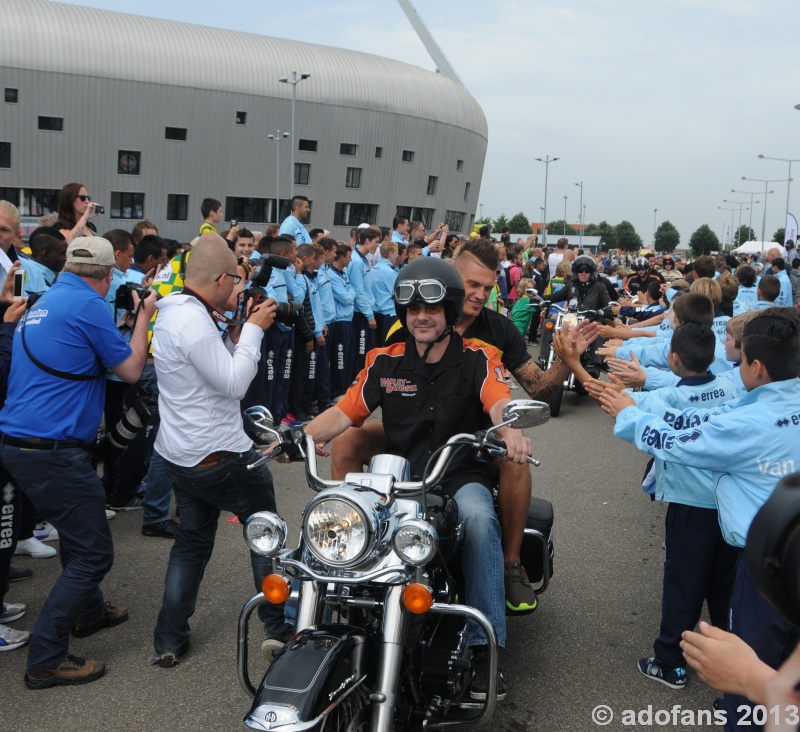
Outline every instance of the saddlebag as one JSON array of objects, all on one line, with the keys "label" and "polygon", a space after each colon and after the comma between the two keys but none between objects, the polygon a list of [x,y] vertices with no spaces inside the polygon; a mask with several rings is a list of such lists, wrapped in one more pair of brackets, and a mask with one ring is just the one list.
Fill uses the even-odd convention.
[{"label": "saddlebag", "polygon": [[546,590],[553,572],[554,549],[553,536],[554,513],[552,504],[548,501],[533,496],[530,501],[521,550],[521,562],[525,568],[529,579],[539,593]]}]

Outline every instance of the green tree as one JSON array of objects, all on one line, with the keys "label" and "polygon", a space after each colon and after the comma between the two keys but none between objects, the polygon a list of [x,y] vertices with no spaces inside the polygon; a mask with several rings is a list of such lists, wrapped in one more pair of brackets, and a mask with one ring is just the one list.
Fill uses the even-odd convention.
[{"label": "green tree", "polygon": [[509,224],[508,220],[505,214],[501,214],[500,216],[493,220],[492,224],[494,228],[494,231],[499,233],[503,227]]},{"label": "green tree", "polygon": [[555,237],[557,238],[566,235],[576,235],[577,231],[562,219],[563,220],[556,220],[549,223],[547,227],[548,237]]},{"label": "green tree", "polygon": [[508,221],[508,225],[511,233],[526,233],[530,232],[530,222],[523,212],[519,212]]},{"label": "green tree", "polygon": [[587,236],[600,236],[603,249],[617,248],[617,237],[615,228],[611,226],[605,219],[598,224],[588,224],[584,233]]},{"label": "green tree", "polygon": [[785,227],[780,228],[773,234],[772,241],[777,243],[784,244],[785,234]]},{"label": "green tree", "polygon": [[616,226],[617,244],[619,248],[628,251],[634,251],[642,248],[642,240],[636,231],[634,226],[630,222],[623,220]]},{"label": "green tree", "polygon": [[672,253],[677,247],[680,242],[680,236],[676,227],[669,221],[665,219],[658,227],[655,233],[655,237],[654,246],[656,251],[667,253]]},{"label": "green tree", "polygon": [[700,256],[704,254],[709,254],[713,251],[720,251],[721,247],[720,242],[717,236],[707,224],[703,224],[692,234],[689,243],[693,256]]},{"label": "green tree", "polygon": [[741,225],[734,233],[732,241],[736,247],[741,245],[748,241],[752,241],[756,239],[755,231],[750,227],[746,225]]}]

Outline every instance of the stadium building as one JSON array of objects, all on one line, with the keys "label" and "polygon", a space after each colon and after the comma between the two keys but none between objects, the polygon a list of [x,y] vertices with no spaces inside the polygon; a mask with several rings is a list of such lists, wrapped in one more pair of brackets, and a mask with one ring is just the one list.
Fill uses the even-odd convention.
[{"label": "stadium building", "polygon": [[[468,232],[474,219],[488,138],[486,119],[478,103],[461,85],[443,75],[379,56],[293,41],[38,0],[3,0],[3,41],[0,52],[4,99],[0,112],[0,197],[15,202],[24,216],[37,217],[55,209],[58,191],[66,182],[81,181],[95,200],[105,206],[105,214],[94,221],[99,231],[131,227],[142,217],[156,222],[163,236],[187,241],[196,235],[201,221],[200,202],[209,196],[223,201],[226,217],[259,230],[287,214],[292,174],[295,194],[305,195],[313,202],[309,226],[330,229],[337,238],[347,238],[350,227],[366,222],[389,226],[397,211],[432,226],[445,221],[453,231]],[[278,81],[294,72],[311,74],[296,85],[295,132],[291,137],[292,85]],[[276,216],[276,197],[281,199],[280,216]]]}]

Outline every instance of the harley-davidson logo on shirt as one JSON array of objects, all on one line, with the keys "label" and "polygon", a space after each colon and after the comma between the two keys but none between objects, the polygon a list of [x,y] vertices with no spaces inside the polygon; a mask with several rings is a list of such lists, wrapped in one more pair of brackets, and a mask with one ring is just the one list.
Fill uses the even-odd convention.
[{"label": "harley-davidson logo on shirt", "polygon": [[417,386],[406,379],[386,378],[380,378],[380,386],[388,394],[395,392],[413,393],[417,391]]}]

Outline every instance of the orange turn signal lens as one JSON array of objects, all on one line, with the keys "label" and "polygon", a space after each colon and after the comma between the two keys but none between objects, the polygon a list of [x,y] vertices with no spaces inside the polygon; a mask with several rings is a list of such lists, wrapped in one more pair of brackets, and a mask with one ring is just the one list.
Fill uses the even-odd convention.
[{"label": "orange turn signal lens", "polygon": [[291,594],[291,589],[287,580],[283,577],[277,574],[270,574],[262,581],[262,591],[266,599],[273,604],[284,604]]},{"label": "orange turn signal lens", "polygon": [[554,328],[554,323],[549,321],[545,324],[545,329],[548,330],[553,330]]},{"label": "orange turn signal lens", "polygon": [[434,601],[430,588],[418,583],[411,583],[403,590],[402,599],[404,606],[411,612],[415,614],[424,614],[430,609]]}]

